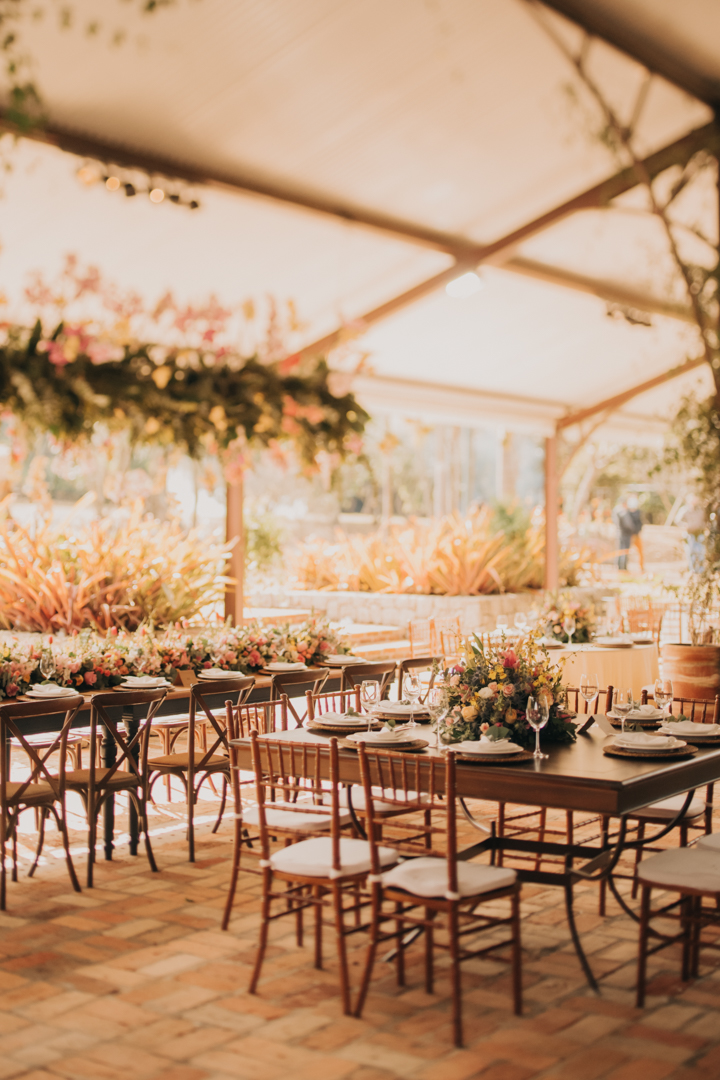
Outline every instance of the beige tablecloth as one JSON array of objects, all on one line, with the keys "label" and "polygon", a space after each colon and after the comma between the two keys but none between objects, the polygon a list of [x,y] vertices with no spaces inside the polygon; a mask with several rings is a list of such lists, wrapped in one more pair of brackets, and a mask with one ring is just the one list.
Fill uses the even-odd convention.
[{"label": "beige tablecloth", "polygon": [[639,698],[643,687],[653,684],[658,675],[658,650],[656,644],[646,645],[636,645],[628,649],[603,648],[592,645],[578,645],[549,652],[551,659],[565,657],[563,683],[577,688],[582,674],[597,675],[601,691],[610,685],[618,689],[632,689],[633,695]]}]

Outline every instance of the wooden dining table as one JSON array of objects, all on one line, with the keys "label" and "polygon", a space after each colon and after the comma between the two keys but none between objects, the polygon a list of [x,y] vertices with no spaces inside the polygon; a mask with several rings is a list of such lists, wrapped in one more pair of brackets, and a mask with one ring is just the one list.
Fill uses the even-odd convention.
[{"label": "wooden dining table", "polygon": [[[598,881],[611,874],[623,850],[652,842],[671,830],[688,807],[694,790],[720,778],[720,748],[701,748],[690,758],[671,760],[610,757],[602,752],[607,736],[596,724],[578,733],[575,744],[544,746],[548,758],[503,764],[459,759],[456,768],[457,793],[468,821],[483,837],[463,849],[459,857],[468,860],[488,851],[493,861],[498,850],[559,858],[563,862],[551,869],[522,868],[517,871],[523,881],[558,886],[564,888],[568,923],[575,949],[589,984],[597,991],[597,982],[583,949],[574,916],[573,889],[579,881]],[[616,839],[605,843],[562,843],[496,835],[495,829],[478,820],[468,802],[476,799],[586,812],[619,819]],[[651,837],[641,841],[627,839],[628,815],[649,803],[686,793],[686,799],[676,818]],[[327,744],[327,753],[320,747],[321,769],[329,778],[329,737],[302,728],[261,736],[298,744]],[[348,786],[348,802],[352,813],[352,787],[361,781],[357,751],[342,748],[339,754],[340,780]],[[237,740],[239,769],[252,771],[250,740]],[[430,747],[415,757],[427,760],[444,752]],[[424,787],[422,763],[419,772],[420,788]],[[362,832],[361,822],[355,817],[355,825]]]}]

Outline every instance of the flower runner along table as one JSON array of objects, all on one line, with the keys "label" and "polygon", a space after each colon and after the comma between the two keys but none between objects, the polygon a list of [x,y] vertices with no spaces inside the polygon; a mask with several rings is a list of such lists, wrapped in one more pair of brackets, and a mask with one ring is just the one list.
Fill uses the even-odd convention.
[{"label": "flower runner along table", "polygon": [[577,687],[582,674],[597,675],[601,689],[611,685],[617,689],[632,689],[634,695],[639,699],[644,686],[652,685],[658,676],[658,646],[654,644],[634,645],[630,648],[601,647],[593,644],[567,646],[549,651],[550,660],[566,658],[563,669],[563,683]]},{"label": "flower runner along table", "polygon": [[[534,841],[513,837],[499,837],[476,821],[463,801],[463,808],[469,821],[485,835],[478,842],[464,849],[460,857],[466,860],[484,852],[498,850],[530,852],[563,858],[563,870],[518,869],[521,880],[564,888],[568,923],[576,952],[590,985],[597,991],[598,985],[585,955],[575,923],[573,904],[573,885],[580,880],[600,880],[599,876],[612,870],[624,847],[638,845],[624,841],[628,813],[652,802],[682,794],[720,778],[720,749],[702,749],[693,757],[666,763],[656,760],[610,757],[603,754],[604,735],[596,726],[578,735],[575,745],[547,745],[548,759],[498,765],[458,760],[456,773],[459,798],[517,803],[602,814],[621,819],[618,842],[614,847]],[[356,752],[340,750],[340,779],[348,785],[360,784],[360,769]],[[276,739],[328,744],[328,737],[300,729],[273,734]],[[240,770],[252,771],[250,740],[237,740]],[[324,755],[324,775],[329,775],[329,749]],[[681,818],[691,799],[690,793],[677,817]],[[426,750],[422,756],[439,754],[437,750]],[[352,811],[351,790],[349,786],[349,804]],[[674,819],[663,832],[675,826]],[[654,841],[658,834],[644,842]]]}]

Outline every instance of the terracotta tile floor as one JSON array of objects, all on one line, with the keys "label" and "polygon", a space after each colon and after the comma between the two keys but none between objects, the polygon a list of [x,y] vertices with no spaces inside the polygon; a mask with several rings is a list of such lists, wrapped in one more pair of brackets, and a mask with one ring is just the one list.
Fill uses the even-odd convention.
[{"label": "terracotta tile floor", "polygon": [[[679,981],[679,955],[670,949],[652,960],[649,1005],[643,1012],[633,1008],[637,927],[611,902],[605,920],[597,915],[597,887],[577,888],[579,923],[595,970],[602,975],[602,996],[588,991],[571,947],[559,889],[524,886],[523,907],[525,1016],[515,1019],[510,1010],[507,968],[491,960],[469,962],[463,975],[467,1048],[455,1051],[451,1039],[448,984],[441,967],[434,996],[422,991],[422,947],[408,951],[407,987],[397,989],[391,967],[379,962],[362,1020],[344,1017],[339,1010],[333,934],[327,931],[325,971],[311,967],[311,939],[298,949],[290,919],[275,923],[258,996],[246,993],[258,924],[258,878],[242,876],[231,931],[220,931],[231,851],[229,822],[213,837],[207,822],[198,829],[198,863],[187,864],[179,803],[158,806],[153,814],[154,845],[161,873],[150,873],[144,855],[132,859],[120,842],[115,862],[97,864],[95,889],[72,893],[54,846],[33,881],[25,877],[32,834],[21,837],[22,879],[9,887],[8,913],[0,915],[0,1079],[177,1080],[342,1080],[473,1080],[528,1080],[541,1077],[576,1080],[715,1080],[720,1076],[720,969],[704,965],[702,978],[684,985]],[[83,833],[78,829],[73,838],[81,880]],[[212,821],[215,802],[201,803],[198,814]],[[351,972],[356,981],[362,952],[356,951]]]}]

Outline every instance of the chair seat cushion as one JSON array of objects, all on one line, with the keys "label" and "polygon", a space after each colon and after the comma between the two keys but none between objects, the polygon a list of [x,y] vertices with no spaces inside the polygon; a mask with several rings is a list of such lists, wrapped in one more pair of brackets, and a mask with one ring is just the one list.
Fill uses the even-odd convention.
[{"label": "chair seat cushion", "polygon": [[[633,812],[632,817],[637,818],[653,818],[671,821],[682,808],[686,799],[686,793],[643,806],[639,811]],[[683,817],[684,820],[701,816],[705,811],[705,801],[699,798],[693,798]]]},{"label": "chair seat cushion", "polygon": [[713,851],[720,854],[720,833],[711,833],[700,837],[697,841],[695,848],[704,850]]},{"label": "chair seat cushion", "polygon": [[[382,795],[386,794],[389,798],[394,798],[392,790],[383,791],[379,788],[374,788],[372,792],[374,813],[399,813],[412,812],[416,809],[412,807],[406,809],[382,800]],[[364,789],[357,785],[353,785],[351,792],[352,807],[359,813],[366,811],[366,803]],[[348,794],[346,788],[339,791],[340,806],[348,806]],[[419,798],[422,803],[430,804],[430,797],[423,793]],[[417,793],[409,791],[408,796],[417,799]]]},{"label": "chair seat cushion", "polygon": [[693,848],[672,848],[654,855],[640,863],[637,870],[638,879],[643,883],[682,892],[688,888],[705,893],[720,893],[720,852]]},{"label": "chair seat cushion", "polygon": [[[148,763],[149,771],[161,771],[173,769],[187,771],[189,767],[189,755],[187,751],[149,758]],[[201,766],[200,763],[203,758],[203,752],[198,750],[194,756],[194,770],[203,772],[209,769],[220,769],[229,768],[229,758],[223,755],[214,755]]]},{"label": "chair seat cushion", "polygon": [[[110,769],[97,767],[95,771],[95,784],[97,788],[107,787],[120,789],[127,788],[136,788],[140,785],[134,773],[121,769],[114,772]],[[66,772],[66,787],[70,789],[83,789],[89,786],[91,771],[87,769],[78,769]]]},{"label": "chair seat cushion", "polygon": [[[57,736],[50,734],[32,734],[24,736],[25,742],[34,749],[46,749],[51,747],[55,743]],[[67,745],[76,745],[82,741],[81,736],[74,732],[67,735]],[[22,743],[20,739],[13,737],[9,740],[13,747],[18,747],[22,748]]]},{"label": "chair seat cushion", "polygon": [[[382,875],[383,887],[398,888],[418,896],[428,898],[444,897],[448,890],[448,869],[446,859],[437,857],[418,857],[399,864]],[[458,894],[463,898],[510,887],[516,882],[517,874],[515,870],[459,861],[457,865]]]},{"label": "chair seat cushion", "polygon": [[43,781],[26,785],[18,782],[6,782],[6,797],[8,805],[22,805],[31,806],[50,805],[56,798],[53,788],[47,781]]},{"label": "chair seat cushion", "polygon": [[[277,804],[266,806],[265,817],[267,825],[270,829],[274,828],[290,829],[306,832],[319,832],[329,830],[331,823],[329,809],[321,815],[302,811],[302,804],[290,804],[287,809],[280,809]],[[259,825],[258,805],[254,804],[243,808],[242,819],[243,823],[255,826]],[[346,811],[339,814],[340,825],[349,824],[352,816]]]},{"label": "chair seat cushion", "polygon": [[[332,873],[332,838],[323,836],[300,841],[272,854],[270,861],[273,870],[303,877],[335,877]],[[348,877],[369,872],[371,867],[369,843],[363,840],[345,837],[340,838],[340,877]],[[397,854],[393,849],[381,846],[378,850],[381,865],[388,866],[397,860]]]}]

